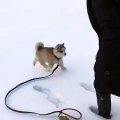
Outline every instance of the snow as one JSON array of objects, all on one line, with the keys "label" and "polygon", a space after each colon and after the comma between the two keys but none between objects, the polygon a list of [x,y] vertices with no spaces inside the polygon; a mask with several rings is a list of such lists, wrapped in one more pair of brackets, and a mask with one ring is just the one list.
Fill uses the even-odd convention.
[{"label": "snow", "polygon": [[[67,69],[63,71],[59,68],[51,77],[46,79],[33,82],[18,89],[15,93],[10,96],[9,101],[10,106],[20,110],[25,110],[37,112],[42,113],[50,112],[56,110],[62,109],[68,107],[72,107],[77,109],[82,112],[83,116],[82,120],[104,120],[104,118],[98,116],[90,112],[89,106],[97,106],[95,94],[93,86],[94,77],[94,73],[93,68],[95,60],[95,56],[98,48],[98,39],[96,34],[93,30],[90,23],[87,15],[86,4],[86,0],[21,0],[0,0],[0,73],[0,77],[1,81],[0,86],[0,120],[37,120],[41,119],[46,120],[58,120],[57,115],[53,116],[45,117],[15,113],[7,109],[4,104],[4,98],[7,92],[12,88],[18,84],[31,78],[37,77],[44,76],[49,74],[42,66],[38,64],[34,67],[33,62],[35,51],[35,44],[39,41],[43,42],[47,47],[55,46],[59,43],[65,43],[67,50],[67,55],[64,59],[64,64]],[[120,116],[119,112],[120,110],[119,104],[120,104],[118,97],[112,95],[112,120],[119,120]],[[41,88],[42,91],[37,91],[33,89],[33,85],[35,87]]]},{"label": "snow", "polygon": [[34,85],[36,86],[33,86],[34,89],[47,95],[47,99],[48,101],[56,106],[56,108],[60,108],[62,106],[63,102],[61,100],[60,95],[52,93],[50,89],[49,88],[45,88],[40,86]]}]

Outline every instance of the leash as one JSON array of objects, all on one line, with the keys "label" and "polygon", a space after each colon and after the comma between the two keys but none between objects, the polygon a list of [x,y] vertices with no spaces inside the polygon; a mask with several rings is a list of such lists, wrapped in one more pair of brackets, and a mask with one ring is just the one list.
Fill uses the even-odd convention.
[{"label": "leash", "polygon": [[[42,79],[50,77],[52,74],[53,76],[53,74],[59,66],[58,64],[53,70],[52,73],[46,76],[42,77],[33,78],[19,84],[10,90],[8,92],[5,97],[5,106],[12,111],[19,113],[31,114],[42,115],[46,116],[49,115],[56,113],[58,113],[58,117],[61,119],[62,119],[61,116],[62,114],[71,118],[78,120],[82,118],[82,116],[81,112],[75,109],[71,108],[67,108],[57,111],[55,111],[47,113],[43,113],[43,114],[35,112],[27,111],[18,110],[14,108],[10,107],[10,105],[8,103],[8,98],[11,94],[12,93],[18,88],[23,85],[31,82],[36,81],[40,79]],[[75,117],[71,115],[69,115],[71,114],[67,112],[72,111],[73,111],[79,115],[77,115],[78,117],[75,116]]]}]

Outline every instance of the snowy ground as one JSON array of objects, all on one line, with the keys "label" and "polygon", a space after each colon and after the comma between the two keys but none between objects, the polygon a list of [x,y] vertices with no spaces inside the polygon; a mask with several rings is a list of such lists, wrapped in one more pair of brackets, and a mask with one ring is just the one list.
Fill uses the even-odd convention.
[{"label": "snowy ground", "polygon": [[[33,111],[42,113],[60,109],[67,107],[72,107],[77,109],[81,111],[83,115],[82,120],[100,120],[104,119],[94,114],[89,111],[89,106],[93,105],[96,106],[96,100],[93,86],[94,76],[93,67],[95,60],[95,55],[97,51],[98,47],[98,42],[97,37],[91,26],[87,15],[86,6],[86,0],[4,0],[0,0],[0,74],[0,120],[53,120],[58,120],[57,116],[49,117],[43,117],[31,115],[18,114],[7,109],[4,104],[4,98],[6,93],[13,87],[19,83],[31,78],[43,76],[49,74],[43,67],[37,64],[34,68],[32,64],[34,57],[35,50],[34,46],[36,42],[41,41],[47,46],[54,46],[59,43],[65,43],[67,50],[67,55],[64,59],[64,63],[67,69],[66,71],[62,71],[58,69],[53,76],[48,79],[40,81],[35,82],[23,87],[14,93],[9,100],[10,105],[18,109],[23,110]],[[119,120],[120,116],[119,112],[120,108],[119,106],[120,102],[118,98],[112,95],[112,120]],[[32,88],[37,85],[37,87],[41,87],[42,91],[38,92]]]}]

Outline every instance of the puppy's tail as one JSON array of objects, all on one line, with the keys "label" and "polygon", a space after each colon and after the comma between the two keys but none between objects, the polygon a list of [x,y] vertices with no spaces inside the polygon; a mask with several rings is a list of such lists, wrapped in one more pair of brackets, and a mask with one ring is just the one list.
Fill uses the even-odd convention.
[{"label": "puppy's tail", "polygon": [[44,45],[42,42],[37,42],[39,43],[36,43],[35,47],[37,51],[38,51],[45,46]]}]

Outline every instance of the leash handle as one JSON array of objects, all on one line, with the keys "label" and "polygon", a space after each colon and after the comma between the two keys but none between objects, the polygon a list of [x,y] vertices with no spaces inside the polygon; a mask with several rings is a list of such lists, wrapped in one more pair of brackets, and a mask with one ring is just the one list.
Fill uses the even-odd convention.
[{"label": "leash handle", "polygon": [[[9,98],[10,94],[13,94],[11,93],[15,91],[13,90],[15,90],[19,87],[25,84],[32,82],[36,80],[37,82],[37,80],[47,78],[54,74],[54,73],[59,66],[58,64],[53,70],[52,73],[48,75],[43,77],[33,78],[23,82],[19,84],[10,90],[8,92],[5,97],[5,106],[9,109],[15,112],[20,113],[30,114],[43,115],[50,115],[55,113],[59,113],[58,117],[62,114],[67,115],[67,116],[77,120],[81,119],[82,115],[81,112],[78,111],[78,110],[70,108],[67,108],[59,111],[55,111],[47,113],[40,114],[40,113],[33,112],[27,111],[18,110],[14,108],[10,107],[10,105],[8,105],[8,96]],[[80,115],[80,117],[76,118],[69,115],[63,112],[65,110],[72,110],[77,111]]]}]

